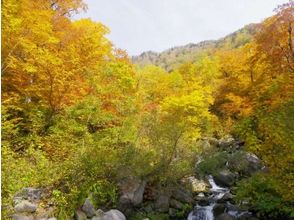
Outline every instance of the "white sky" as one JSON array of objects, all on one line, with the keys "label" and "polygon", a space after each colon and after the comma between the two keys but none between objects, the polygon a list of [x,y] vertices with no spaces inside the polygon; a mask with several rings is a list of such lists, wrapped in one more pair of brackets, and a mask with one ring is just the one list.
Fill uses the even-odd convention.
[{"label": "white sky", "polygon": [[179,46],[191,43],[195,43],[205,40],[217,39],[237,30],[247,24],[259,22],[265,18],[273,14],[273,10],[277,5],[288,2],[288,0],[84,0],[88,5],[88,9],[86,13],[79,14],[76,18],[86,18],[90,17],[92,20],[101,22],[111,29],[111,33],[108,37],[114,44],[115,46],[126,50],[131,55],[137,55],[145,51],[151,50],[159,52],[174,46]]}]

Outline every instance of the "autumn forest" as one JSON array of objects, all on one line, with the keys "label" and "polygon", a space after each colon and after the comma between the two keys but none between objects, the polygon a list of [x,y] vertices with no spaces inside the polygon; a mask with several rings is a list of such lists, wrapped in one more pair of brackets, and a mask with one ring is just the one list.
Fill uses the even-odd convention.
[{"label": "autumn forest", "polygon": [[148,220],[186,219],[191,220],[259,220],[289,220],[294,218],[294,1],[276,7],[274,15],[257,24],[250,24],[220,40],[171,49],[161,53],[146,53],[132,58],[122,49],[116,48],[106,36],[111,31],[101,23],[86,19],[73,20],[72,15],[88,8],[82,0],[3,0],[2,4],[1,91],[2,111],[1,180],[1,219],[27,220],[40,219]]}]

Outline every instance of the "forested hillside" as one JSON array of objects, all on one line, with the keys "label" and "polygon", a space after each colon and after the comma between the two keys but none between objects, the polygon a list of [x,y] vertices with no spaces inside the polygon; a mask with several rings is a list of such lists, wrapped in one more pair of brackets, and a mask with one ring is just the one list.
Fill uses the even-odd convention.
[{"label": "forested hillside", "polygon": [[[89,19],[73,20],[72,16],[80,10],[85,10],[86,6],[82,0],[4,0],[2,4],[2,45],[1,49],[2,91],[2,171],[2,219],[49,219],[54,216],[58,219],[99,219],[117,220],[132,219],[186,219],[193,206],[208,203],[203,198],[211,194],[208,188],[209,183],[215,188],[207,176],[212,175],[217,183],[230,188],[230,196],[225,201],[250,214],[250,217],[230,216],[230,219],[294,219],[294,30],[294,5],[292,1],[277,8],[274,16],[265,19],[262,23],[248,26],[235,33],[217,41],[209,41],[170,49],[159,54],[148,52],[131,60],[123,50],[114,47],[105,36],[110,30],[102,24]],[[192,192],[186,185],[187,179],[192,180]],[[223,205],[222,215],[239,212],[227,212]],[[108,209],[117,214],[106,217]],[[222,174],[227,180],[221,179]]]},{"label": "forested hillside", "polygon": [[250,41],[255,33],[257,28],[257,24],[250,24],[239,30],[221,39],[217,40],[211,40],[205,41],[198,43],[191,43],[184,46],[179,46],[168,49],[160,53],[153,52],[153,51],[144,52],[140,55],[131,57],[134,64],[138,64],[140,66],[152,65],[156,65],[161,67],[169,72],[173,70],[178,68],[182,64],[189,62],[194,62],[204,56],[212,55],[216,50],[223,49],[228,49],[237,48],[242,46]]}]

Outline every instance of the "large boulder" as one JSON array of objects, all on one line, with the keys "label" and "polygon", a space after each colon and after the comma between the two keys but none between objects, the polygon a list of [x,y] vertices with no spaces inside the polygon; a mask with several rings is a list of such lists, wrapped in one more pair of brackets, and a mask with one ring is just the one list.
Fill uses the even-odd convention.
[{"label": "large boulder", "polygon": [[112,209],[108,211],[104,213],[104,214],[101,218],[101,220],[126,220],[126,218],[123,213],[118,210],[114,209]]},{"label": "large boulder", "polygon": [[233,185],[235,183],[236,179],[236,175],[230,171],[228,170],[222,170],[217,173],[218,174],[213,175],[213,178],[216,184],[223,187],[229,187]]},{"label": "large boulder", "polygon": [[237,219],[233,216],[226,213],[224,213],[216,217],[216,220],[235,220]]},{"label": "large boulder", "polygon": [[220,203],[225,203],[232,200],[234,196],[229,192],[227,192],[217,201]]},{"label": "large boulder", "polygon": [[15,206],[15,211],[18,213],[26,212],[31,213],[36,211],[37,209],[37,205],[26,200],[24,200],[20,202]]},{"label": "large boulder", "polygon": [[247,175],[251,175],[256,172],[261,170],[263,166],[261,160],[254,154],[250,153],[246,153],[246,157],[245,155],[248,164],[246,168],[244,169],[244,173]]},{"label": "large boulder", "polygon": [[243,151],[239,151],[234,153],[228,163],[228,167],[230,170],[234,170],[238,172],[241,176],[250,176],[254,173],[258,171],[261,171],[263,167],[261,160],[254,154]]},{"label": "large boulder", "polygon": [[226,208],[224,204],[218,204],[218,203],[214,205],[213,209],[213,213],[214,217],[216,217],[224,213]]},{"label": "large boulder", "polygon": [[186,203],[193,203],[193,197],[192,193],[183,187],[177,187],[172,193],[172,197],[181,202]]},{"label": "large boulder", "polygon": [[82,207],[82,211],[86,214],[87,217],[93,217],[95,214],[95,208],[93,204],[92,203],[89,198],[87,198],[84,203]]},{"label": "large boulder", "polygon": [[119,202],[118,207],[122,210],[135,206],[139,206],[143,201],[143,196],[146,184],[146,182],[134,177],[129,177],[131,178],[126,179],[119,184],[120,193],[121,195],[119,199]]},{"label": "large boulder", "polygon": [[28,200],[32,202],[39,201],[42,197],[42,189],[41,189],[30,187],[22,189],[19,193],[18,191],[13,198],[14,204],[16,204],[22,201],[23,200]]},{"label": "large boulder", "polygon": [[191,176],[186,178],[182,181],[191,189],[191,191],[194,193],[207,192],[209,187],[208,186],[208,185],[204,180],[200,180],[194,177],[195,176]]}]

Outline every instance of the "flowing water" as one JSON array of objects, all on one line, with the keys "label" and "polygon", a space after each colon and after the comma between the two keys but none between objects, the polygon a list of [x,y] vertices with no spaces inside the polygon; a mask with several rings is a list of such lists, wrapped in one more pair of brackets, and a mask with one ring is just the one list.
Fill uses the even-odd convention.
[{"label": "flowing water", "polygon": [[209,205],[205,206],[199,206],[198,204],[192,212],[191,211],[187,219],[190,220],[212,220],[214,219],[213,212],[213,208],[218,200],[222,198],[225,193],[229,192],[229,189],[227,188],[223,188],[217,185],[214,181],[212,177],[213,176],[208,176],[208,180],[211,186],[211,190],[210,188],[211,195],[208,197]]}]

